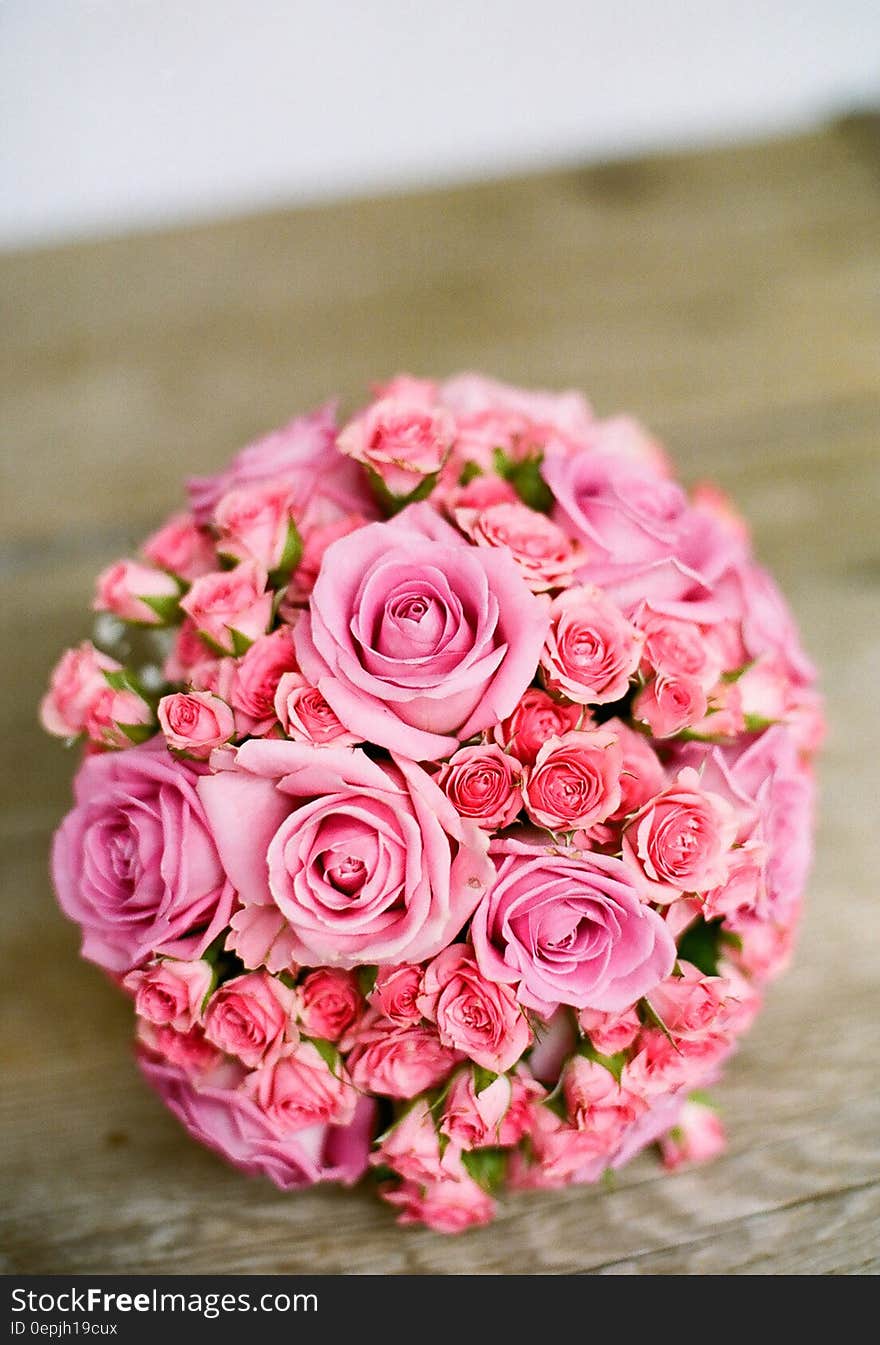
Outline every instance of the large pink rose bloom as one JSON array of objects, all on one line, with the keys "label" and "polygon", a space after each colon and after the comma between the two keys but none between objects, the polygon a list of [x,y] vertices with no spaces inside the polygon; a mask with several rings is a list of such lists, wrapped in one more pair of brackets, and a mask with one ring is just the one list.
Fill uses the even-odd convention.
[{"label": "large pink rose bloom", "polygon": [[664,922],[652,908],[643,903],[623,862],[615,857],[536,844],[528,840],[506,839],[492,844],[497,866],[497,881],[474,915],[471,934],[479,967],[488,979],[518,984],[517,996],[521,1003],[547,1017],[559,1004],[610,1011],[624,1010],[655,987],[672,970],[676,947]]},{"label": "large pink rose bloom", "polygon": [[459,743],[510,715],[533,678],[549,623],[546,602],[531,593],[511,556],[501,549],[472,547],[426,504],[405,509],[392,523],[370,525],[328,547],[307,610],[295,631],[295,647],[303,676],[319,690],[342,724],[359,737],[416,760],[434,760],[452,753]]},{"label": "large pink rose bloom", "polygon": [[82,956],[115,973],[125,972],[157,954],[189,959],[197,958],[229,923],[233,899],[197,790],[198,768],[172,758],[161,741],[86,758],[73,784],[76,804],[54,836],[51,872],[60,904],[67,915],[82,927]]},{"label": "large pink rose bloom", "polygon": [[201,779],[200,790],[224,866],[245,908],[233,918],[235,947],[249,967],[267,959],[271,968],[297,963],[350,967],[363,963],[389,964],[424,960],[442,950],[465,925],[492,878],[485,834],[472,822],[461,818],[425,770],[404,759],[382,766],[358,749],[269,740],[249,740],[235,754],[234,767]]},{"label": "large pink rose bloom", "polygon": [[290,1133],[244,1093],[219,1082],[213,1087],[207,1080],[196,1086],[184,1070],[141,1051],[137,1059],[143,1075],[192,1137],[247,1174],[265,1176],[283,1191],[299,1189],[321,1181],[338,1181],[349,1186],[358,1180],[366,1170],[376,1105],[364,1096],[359,1100],[353,1121],[345,1126],[319,1124]]}]

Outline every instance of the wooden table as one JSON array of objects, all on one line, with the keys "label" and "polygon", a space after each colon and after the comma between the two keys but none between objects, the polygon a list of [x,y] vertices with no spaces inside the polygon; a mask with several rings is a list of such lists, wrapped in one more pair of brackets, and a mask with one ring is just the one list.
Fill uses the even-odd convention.
[{"label": "wooden table", "polygon": [[[869,117],[786,142],[573,171],[7,257],[2,262],[2,681],[2,1160],[0,1266],[7,1271],[690,1272],[864,1272],[880,1269],[877,761],[880,757],[880,131]],[[718,1090],[730,1133],[730,1153],[709,1169],[667,1178],[645,1157],[621,1175],[616,1187],[508,1198],[496,1225],[456,1240],[396,1228],[388,1211],[365,1194],[320,1189],[290,1198],[238,1175],[189,1141],[140,1080],[130,1059],[130,1008],[96,969],[78,960],[76,931],[56,911],[45,872],[48,837],[67,805],[71,758],[34,728],[35,707],[52,660],[88,632],[92,575],[177,505],[184,472],[216,469],[242,441],[339,390],[353,403],[369,381],[399,369],[442,374],[472,366],[524,383],[585,387],[602,413],[629,407],[660,432],[689,480],[711,475],[734,494],[754,526],[760,555],[779,573],[825,675],[831,718],[819,853],[799,956]]]}]

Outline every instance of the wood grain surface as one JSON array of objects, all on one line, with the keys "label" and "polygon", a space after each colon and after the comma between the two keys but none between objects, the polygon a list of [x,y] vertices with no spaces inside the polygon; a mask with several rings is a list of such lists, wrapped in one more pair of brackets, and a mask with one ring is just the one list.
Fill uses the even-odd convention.
[{"label": "wood grain surface", "polygon": [[[262,217],[169,233],[4,257],[0,262],[3,425],[0,511],[2,896],[0,1268],[12,1272],[339,1272],[860,1273],[880,1270],[880,1030],[878,797],[880,642],[880,129],[865,117],[787,141]],[[184,472],[215,469],[245,440],[339,390],[351,405],[371,381],[400,369],[442,375],[471,366],[523,384],[584,387],[602,414],[628,407],[660,432],[688,481],[713,476],[736,497],[754,527],[759,554],[779,574],[824,674],[831,720],[817,861],[799,955],[717,1091],[730,1132],[730,1152],[711,1168],[667,1177],[645,1156],[620,1175],[616,1186],[505,1199],[497,1223],[456,1240],[401,1229],[367,1193],[319,1189],[293,1197],[238,1175],[188,1139],[138,1078],[130,1057],[130,1009],[98,971],[77,959],[77,934],[55,909],[45,870],[49,835],[67,806],[72,759],[35,729],[35,709],[48,669],[63,647],[88,633],[92,575],[178,505]]]}]

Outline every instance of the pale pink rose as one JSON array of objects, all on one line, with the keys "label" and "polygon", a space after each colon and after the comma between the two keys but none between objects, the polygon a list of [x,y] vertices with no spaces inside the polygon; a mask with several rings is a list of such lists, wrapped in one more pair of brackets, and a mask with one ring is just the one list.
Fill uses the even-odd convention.
[{"label": "pale pink rose", "polygon": [[570,730],[586,726],[582,721],[589,723],[589,713],[580,706],[557,702],[540,689],[530,687],[524,693],[512,714],[493,728],[492,733],[495,740],[502,748],[526,765],[533,764],[541,748],[549,739],[561,737]]},{"label": "pale pink rose", "polygon": [[594,1049],[604,1055],[614,1055],[628,1049],[637,1038],[641,1025],[639,1017],[634,1007],[619,1013],[607,1013],[588,1008],[579,1010],[578,1022],[581,1029],[589,1038]]},{"label": "pale pink rose", "polygon": [[328,404],[305,416],[297,417],[286,425],[251,443],[238,453],[227,470],[215,476],[189,479],[187,485],[192,511],[199,525],[209,523],[220,500],[232,490],[255,485],[284,482],[292,487],[296,496],[297,522],[302,532],[334,522],[342,516],[357,513],[373,519],[377,510],[362,469],[335,449],[336,428],[333,405]]},{"label": "pale pink rose", "polygon": [[330,968],[319,968],[309,973],[296,989],[296,1012],[300,1026],[307,1035],[335,1042],[352,1027],[364,1010],[364,1001],[358,989],[356,978],[353,973]]},{"label": "pale pink rose", "polygon": [[141,548],[142,555],[153,565],[188,582],[217,568],[217,555],[213,541],[206,529],[199,527],[191,514],[182,513],[173,516],[161,528],[150,535]]},{"label": "pale pink rose", "polygon": [[200,959],[191,962],[171,959],[155,959],[142,970],[133,971],[125,977],[123,984],[134,996],[136,1014],[158,1026],[166,1026],[185,1034],[195,1025],[200,1016],[202,1004],[211,987],[213,974],[210,964]]},{"label": "pale pink rose", "polygon": [[743,713],[751,718],[768,722],[783,720],[793,689],[793,683],[789,669],[781,659],[770,655],[759,658],[750,665],[735,684],[737,688]]},{"label": "pale pink rose", "polygon": [[86,719],[85,730],[91,741],[106,747],[122,749],[151,737],[155,729],[154,713],[152,707],[135,691],[127,689],[115,690],[106,685],[93,701]]},{"label": "pale pink rose", "polygon": [[272,728],[277,721],[275,702],[278,686],[283,675],[296,669],[296,662],[290,627],[282,627],[268,635],[260,635],[235,664],[230,696],[241,721],[240,730],[251,735],[260,735]]},{"label": "pale pink rose", "polygon": [[675,1124],[681,1113],[686,1099],[683,1094],[664,1094],[651,1098],[647,1109],[628,1127],[614,1156],[611,1165],[612,1170],[616,1170],[624,1166],[649,1145],[659,1140],[668,1129]]},{"label": "pale pink rose", "polygon": [[277,1057],[287,1039],[297,1035],[292,1019],[296,1003],[295,993],[276,978],[262,971],[245,974],[224,983],[211,997],[204,1015],[205,1036],[225,1053],[235,1056],[250,1068]]},{"label": "pale pink rose", "polygon": [[555,1189],[574,1183],[591,1183],[599,1179],[612,1154],[604,1152],[601,1137],[590,1131],[579,1130],[576,1126],[565,1123],[540,1101],[533,1107],[531,1128],[528,1136],[531,1155],[514,1154],[510,1166],[508,1179],[511,1189]]},{"label": "pale pink rose", "polygon": [[450,1166],[454,1166],[448,1148],[446,1163],[441,1155],[438,1134],[430,1108],[424,1099],[418,1099],[382,1137],[370,1160],[372,1166],[386,1166],[402,1178],[422,1185],[442,1179]]},{"label": "pale pink rose", "polygon": [[371,1004],[384,1016],[400,1026],[421,1023],[422,1015],[417,1003],[422,987],[422,967],[414,964],[404,964],[399,966],[379,967],[375,983],[368,997]]},{"label": "pale pink rose", "polygon": [[307,601],[315,584],[325,552],[332,543],[357,531],[371,520],[362,513],[345,515],[320,527],[313,527],[304,534],[301,559],[288,584],[284,598],[279,607],[279,614],[282,619],[291,623],[299,613],[299,606]]},{"label": "pale pink rose", "polygon": [[684,960],[679,960],[677,969],[681,974],[670,976],[650,993],[650,1005],[673,1037],[691,1039],[725,1026],[727,1021],[726,1003],[731,988],[723,977],[704,975],[698,968]]},{"label": "pale pink rose", "polygon": [[450,754],[459,744],[510,714],[532,679],[547,627],[546,602],[529,591],[510,556],[504,550],[472,547],[427,504],[408,507],[391,522],[368,526],[328,548],[307,610],[295,630],[295,645],[302,674],[321,692],[346,728],[366,740],[417,760],[435,760]]},{"label": "pale pink rose", "polygon": [[205,812],[196,790],[199,767],[172,758],[161,740],[84,759],[74,782],[76,804],[55,834],[52,856],[52,875],[60,904],[67,915],[83,928],[82,955],[113,973],[127,972],[155,954],[197,959],[229,923],[234,894],[222,867]]},{"label": "pale pink rose", "polygon": [[299,967],[293,956],[295,936],[272,903],[244,905],[231,916],[231,928],[225,946],[239,957],[246,967],[253,968],[264,966],[271,973],[285,972],[292,976],[297,974]]},{"label": "pale pink rose", "polygon": [[424,1017],[435,1023],[441,1041],[444,1045],[463,1052],[477,1064],[497,1073],[503,1073],[514,1065],[531,1043],[533,1034],[511,988],[502,982],[489,981],[481,975],[470,948],[464,944],[452,944],[426,967],[418,1003]]},{"label": "pale pink rose", "polygon": [[536,593],[567,587],[572,581],[572,575],[582,559],[579,550],[559,527],[543,514],[518,501],[502,502],[478,509],[459,505],[454,512],[455,522],[477,546],[505,548],[512,556],[529,588]]},{"label": "pale pink rose", "polygon": [[506,754],[496,745],[483,744],[461,749],[452,756],[436,777],[437,782],[461,816],[470,818],[486,830],[500,829],[511,825],[522,807],[522,765],[516,758]]},{"label": "pale pink rose", "polygon": [[655,738],[669,737],[702,720],[706,714],[708,703],[705,691],[699,681],[693,678],[660,674],[645,685],[635,698],[632,708],[632,715],[634,719],[646,724]]},{"label": "pale pink rose", "polygon": [[630,1125],[645,1108],[644,1100],[621,1085],[605,1066],[575,1054],[566,1066],[563,1075],[563,1094],[569,1119],[579,1130],[590,1132],[596,1139],[599,1152],[611,1154],[626,1127]]},{"label": "pale pink rose", "polygon": [[727,983],[728,988],[724,1006],[724,1028],[735,1036],[743,1035],[751,1028],[761,1009],[763,998],[761,991],[731,960],[723,959],[719,962],[719,973]]},{"label": "pale pink rose", "polygon": [[175,693],[161,698],[158,708],[159,724],[168,746],[197,758],[207,758],[212,750],[223,745],[234,735],[235,727],[233,712],[224,700],[210,692]]},{"label": "pale pink rose", "polygon": [[691,492],[692,502],[696,509],[709,515],[717,521],[739,541],[747,547],[750,543],[750,531],[748,523],[733,503],[729,496],[712,482],[699,482]]},{"label": "pale pink rose", "polygon": [[193,1078],[201,1078],[220,1064],[223,1056],[204,1036],[202,1028],[196,1025],[184,1033],[166,1024],[156,1024],[140,1016],[136,1021],[136,1036],[139,1043],[153,1054],[170,1065],[178,1067]]},{"label": "pale pink rose", "polygon": [[317,1125],[349,1125],[354,1119],[358,1096],[340,1062],[332,1069],[313,1043],[308,1040],[283,1046],[280,1054],[248,1075],[243,1084],[243,1090],[272,1122],[279,1133],[284,1135],[308,1129]]},{"label": "pale pink rose", "polygon": [[464,1150],[516,1142],[515,1140],[501,1141],[502,1123],[511,1106],[513,1094],[513,1077],[501,1074],[478,1092],[475,1085],[473,1069],[465,1068],[455,1075],[444,1102],[440,1131]]},{"label": "pale pink rose", "polygon": [[243,1092],[228,1086],[214,1086],[203,1080],[195,1087],[183,1070],[141,1054],[138,1063],[148,1082],[196,1140],[220,1154],[227,1162],[249,1174],[266,1176],[282,1190],[300,1189],[322,1180],[335,1180],[351,1186],[366,1170],[376,1105],[368,1098],[359,1099],[352,1122],[344,1126],[318,1124],[294,1133],[280,1133],[276,1121]]},{"label": "pale pink rose", "polygon": [[796,935],[797,913],[788,907],[787,914],[788,923],[780,925],[757,919],[737,919],[736,932],[741,942],[741,949],[735,954],[737,963],[760,984],[774,979],[788,968],[790,963]]},{"label": "pale pink rose", "polygon": [[645,637],[641,660],[646,668],[669,680],[697,681],[705,692],[710,691],[717,681],[722,669],[722,658],[713,641],[712,632],[702,629],[697,623],[654,612],[646,606],[635,614],[635,621]]},{"label": "pale pink rose", "polygon": [[276,689],[274,702],[275,714],[285,734],[292,740],[320,745],[334,743],[338,746],[352,745],[360,740],[344,728],[319,691],[310,685],[297,672],[286,672],[281,676]]},{"label": "pale pink rose", "polygon": [[636,419],[623,413],[593,423],[590,435],[590,443],[592,447],[610,455],[619,457],[648,468],[663,479],[672,476],[672,467],[667,454],[660,442]]},{"label": "pale pink rose", "polygon": [[253,739],[238,749],[230,766],[201,781],[202,796],[216,836],[222,861],[244,907],[270,907],[276,922],[276,934],[289,931],[288,955],[301,964],[352,967],[363,963],[394,964],[431,958],[450,942],[467,921],[493,877],[485,833],[458,814],[425,770],[402,758],[383,765],[359,749],[315,746],[281,740]]},{"label": "pale pink rose", "polygon": [[723,1124],[714,1109],[704,1104],[688,1101],[683,1106],[674,1127],[661,1137],[660,1142],[663,1165],[667,1170],[674,1171],[684,1166],[701,1164],[711,1161],[725,1150],[727,1142]]},{"label": "pale pink rose", "polygon": [[369,1012],[342,1044],[348,1053],[346,1062],[353,1085],[362,1091],[402,1099],[412,1098],[443,1081],[461,1058],[461,1054],[443,1045],[434,1025],[402,1026],[384,1018],[374,1010]]},{"label": "pale pink rose", "polygon": [[255,562],[245,562],[228,571],[219,571],[197,578],[181,602],[181,607],[192,619],[200,634],[218,651],[229,654],[236,653],[236,636],[246,643],[253,642],[265,632],[271,618],[273,594],[266,591],[267,573]]},{"label": "pale pink rose", "polygon": [[216,508],[214,518],[220,535],[217,544],[218,553],[240,561],[252,561],[267,571],[292,568],[300,546],[298,532],[294,521],[295,499],[293,488],[288,482],[280,481],[242,487],[225,494]]},{"label": "pale pink rose", "polygon": [[207,662],[216,663],[216,659],[209,654],[209,650],[191,619],[185,616],[181,624],[174,633],[172,645],[163,665],[163,673],[165,680],[171,683],[180,683],[191,684],[191,671]]},{"label": "pale pink rose", "polygon": [[686,768],[679,772],[674,782],[645,804],[627,825],[623,834],[623,859],[647,899],[661,903],[673,901],[683,893],[703,892],[717,886],[725,880],[728,870],[728,855],[737,835],[737,819],[733,808],[720,795],[704,789],[696,769]]},{"label": "pale pink rose", "polygon": [[454,419],[441,406],[429,406],[423,398],[409,398],[402,389],[396,395],[381,397],[348,423],[338,436],[337,446],[342,453],[371,469],[394,497],[406,497],[419,487],[425,478],[439,473],[451,450],[456,432]]},{"label": "pale pink rose", "polygon": [[487,1224],[492,1221],[495,1213],[495,1201],[471,1178],[464,1174],[458,1177],[445,1176],[441,1180],[423,1184],[406,1181],[397,1186],[385,1184],[378,1189],[382,1198],[400,1210],[396,1221],[401,1225],[423,1224],[439,1233],[459,1233],[470,1227]]},{"label": "pale pink rose", "polygon": [[551,609],[551,626],[540,662],[543,676],[547,688],[581,704],[612,702],[625,695],[631,677],[638,667],[642,648],[642,638],[638,630],[624,616],[614,602],[594,586],[579,586],[555,597]]},{"label": "pale pink rose", "polygon": [[554,831],[567,831],[588,827],[611,816],[621,803],[620,780],[623,760],[622,751],[616,735],[603,729],[568,732],[558,739],[551,739],[540,749],[534,765],[527,769],[523,792],[526,811],[536,824]]},{"label": "pale pink rose", "polygon": [[767,903],[764,877],[767,859],[767,846],[759,840],[750,840],[731,851],[727,873],[722,884],[702,894],[702,909],[708,919],[722,917],[731,930],[737,930],[739,925],[752,919],[758,911],[766,909]]},{"label": "pale pink rose", "polygon": [[737,571],[741,605],[743,640],[748,657],[752,660],[769,655],[787,667],[794,681],[803,684],[812,684],[816,677],[815,668],[803,650],[797,628],[790,610],[775,582],[768,573],[752,563],[741,565]]},{"label": "pale pink rose", "polygon": [[559,1004],[613,1011],[623,1010],[654,988],[672,970],[676,948],[660,916],[642,901],[624,863],[615,857],[598,853],[570,852],[515,839],[495,841],[491,849],[497,864],[496,882],[473,916],[471,933],[480,970],[490,979],[516,984],[519,1002],[546,1016]]},{"label": "pale pink rose", "polygon": [[176,612],[180,590],[177,581],[164,571],[133,560],[120,560],[105,569],[97,579],[93,610],[109,612],[123,620],[144,625],[166,625],[172,620]]},{"label": "pale pink rose", "polygon": [[66,650],[51,674],[49,689],[40,704],[40,721],[45,731],[60,737],[74,737],[84,732],[95,705],[109,687],[104,672],[121,671],[121,664],[95,648],[90,641],[84,641],[77,648]]},{"label": "pale pink rose", "polygon": [[643,733],[635,731],[621,720],[615,718],[605,721],[602,727],[616,736],[623,754],[623,761],[620,778],[621,798],[618,808],[612,815],[612,820],[621,819],[636,811],[645,803],[662,790],[666,782],[666,775],[660,760]]}]

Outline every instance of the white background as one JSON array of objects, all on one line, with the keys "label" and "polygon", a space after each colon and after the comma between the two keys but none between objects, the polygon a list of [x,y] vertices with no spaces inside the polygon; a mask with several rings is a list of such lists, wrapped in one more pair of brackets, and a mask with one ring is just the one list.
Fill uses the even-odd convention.
[{"label": "white background", "polygon": [[105,233],[257,207],[497,173],[516,168],[592,159],[657,147],[689,145],[790,130],[880,98],[880,0],[603,0],[111,0],[0,0],[0,246]]}]

